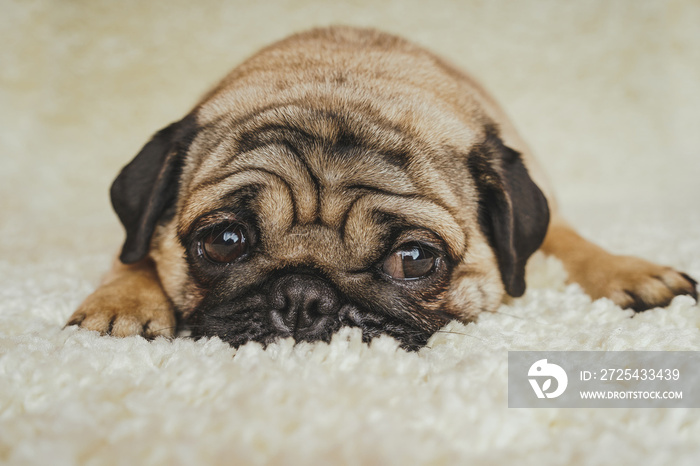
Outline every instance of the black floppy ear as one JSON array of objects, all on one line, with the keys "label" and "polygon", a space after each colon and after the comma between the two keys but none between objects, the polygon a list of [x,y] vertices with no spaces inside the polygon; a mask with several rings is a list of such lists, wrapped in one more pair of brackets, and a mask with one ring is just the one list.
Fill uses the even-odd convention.
[{"label": "black floppy ear", "polygon": [[525,292],[525,266],[528,259],[542,244],[549,224],[549,210],[547,201],[543,193],[531,179],[519,153],[503,144],[497,135],[490,133],[485,141],[474,149],[469,155],[467,164],[479,191],[479,220],[482,228],[496,254],[501,275],[506,291],[510,296],[518,297]]},{"label": "black floppy ear", "polygon": [[123,168],[111,186],[110,193],[113,207],[126,231],[126,239],[119,259],[124,263],[134,263],[144,258],[148,253],[151,238],[158,221],[166,209],[174,204],[177,194],[179,177],[184,156],[195,125],[193,116],[189,115],[181,121],[174,123],[155,134],[130,163]]}]

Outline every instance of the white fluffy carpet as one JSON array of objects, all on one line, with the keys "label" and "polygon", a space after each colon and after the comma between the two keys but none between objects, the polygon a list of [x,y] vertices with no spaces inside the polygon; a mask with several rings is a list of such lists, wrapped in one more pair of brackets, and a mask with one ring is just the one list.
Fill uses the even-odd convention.
[{"label": "white fluffy carpet", "polygon": [[122,240],[122,230],[108,206],[108,183],[154,131],[183,115],[191,104],[229,68],[266,43],[305,27],[335,23],[372,25],[408,36],[474,72],[500,99],[548,168],[565,210],[586,235],[615,251],[640,255],[700,277],[700,5],[693,1],[483,1],[360,0],[346,4],[297,0],[256,2],[0,1],[0,331],[0,464],[85,464],[617,464],[696,465],[700,456],[700,413],[691,409],[508,409],[507,404],[507,350],[700,350],[700,309],[690,297],[677,297],[670,306],[634,316],[604,300],[593,302],[575,285],[567,285],[559,262],[537,254],[529,264],[527,294],[470,325],[451,324],[418,353],[406,353],[387,337],[364,346],[355,331],[342,331],[330,345],[281,342],[264,349],[253,343],[235,351],[218,341],[117,339],[62,326],[75,307],[95,286]]}]

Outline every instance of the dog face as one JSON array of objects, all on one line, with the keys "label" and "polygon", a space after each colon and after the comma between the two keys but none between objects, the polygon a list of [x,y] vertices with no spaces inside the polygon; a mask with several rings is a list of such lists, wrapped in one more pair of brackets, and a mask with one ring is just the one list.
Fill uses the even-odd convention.
[{"label": "dog face", "polygon": [[518,153],[504,145],[473,84],[464,76],[425,51],[392,36],[355,29],[325,29],[299,35],[265,49],[232,72],[187,117],[157,133],[130,164],[123,169],[111,188],[113,205],[128,234],[120,259],[127,264],[152,256],[164,289],[193,336],[218,336],[235,346],[251,340],[265,343],[291,335],[297,340],[327,340],[343,325],[360,327],[366,340],[381,334],[393,335],[405,348],[419,348],[450,319],[469,320],[480,312],[494,310],[506,292],[514,297],[524,293],[524,263],[543,241],[548,221],[547,201],[528,175]]}]

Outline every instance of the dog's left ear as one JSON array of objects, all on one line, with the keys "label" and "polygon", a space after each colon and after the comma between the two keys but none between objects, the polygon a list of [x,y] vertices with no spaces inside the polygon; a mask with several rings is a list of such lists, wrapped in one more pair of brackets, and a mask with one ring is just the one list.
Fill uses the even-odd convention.
[{"label": "dog's left ear", "polygon": [[467,164],[479,192],[479,220],[482,228],[496,254],[501,275],[506,291],[510,296],[520,297],[525,291],[525,266],[529,257],[539,248],[543,241],[549,224],[549,210],[547,201],[543,193],[530,177],[519,153],[503,144],[500,138],[493,132],[489,132],[485,141],[477,146],[468,156]]},{"label": "dog's left ear", "polygon": [[155,134],[130,163],[123,168],[111,186],[110,194],[113,207],[126,231],[126,239],[119,259],[124,263],[133,263],[142,259],[148,254],[150,241],[158,221],[167,209],[173,205],[177,196],[180,173],[185,154],[194,134],[195,122],[194,115],[190,114],[182,120],[172,124]]}]

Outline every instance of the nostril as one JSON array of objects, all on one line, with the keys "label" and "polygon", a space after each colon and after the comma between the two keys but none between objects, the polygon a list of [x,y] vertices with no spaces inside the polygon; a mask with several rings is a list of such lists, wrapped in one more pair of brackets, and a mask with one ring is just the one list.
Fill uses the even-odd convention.
[{"label": "nostril", "polygon": [[308,290],[308,294],[306,296],[306,302],[304,307],[311,313],[315,315],[322,315],[337,314],[339,307],[339,302],[336,293],[329,286],[321,284],[317,284],[312,289]]},{"label": "nostril", "polygon": [[319,302],[318,300],[314,300],[310,302],[305,306],[306,313],[310,316],[314,317],[322,314],[322,312],[320,312],[320,307]]},{"label": "nostril", "polygon": [[290,336],[293,334],[295,322],[290,321],[288,315],[278,310],[272,310],[270,313],[270,320],[272,324],[277,330],[280,336]]}]

